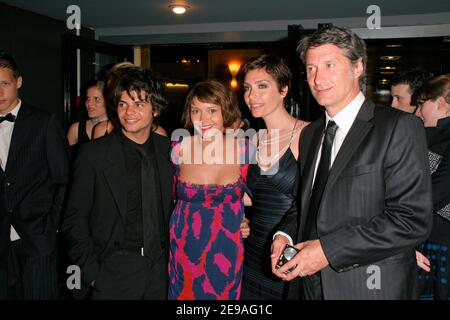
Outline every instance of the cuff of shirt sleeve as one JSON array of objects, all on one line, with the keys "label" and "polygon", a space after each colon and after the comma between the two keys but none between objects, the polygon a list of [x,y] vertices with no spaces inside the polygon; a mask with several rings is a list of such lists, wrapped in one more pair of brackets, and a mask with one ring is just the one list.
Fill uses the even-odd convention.
[{"label": "cuff of shirt sleeve", "polygon": [[274,234],[273,239],[278,235],[281,235],[287,238],[289,242],[289,243],[292,247],[294,245],[292,239],[289,235],[284,232],[280,231],[278,231]]}]

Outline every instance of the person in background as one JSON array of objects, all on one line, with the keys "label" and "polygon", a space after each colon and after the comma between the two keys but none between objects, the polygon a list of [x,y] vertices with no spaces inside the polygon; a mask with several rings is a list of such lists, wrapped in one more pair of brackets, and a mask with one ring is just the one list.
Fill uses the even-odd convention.
[{"label": "person in background", "polygon": [[412,99],[414,104],[419,106],[416,113],[423,121],[426,131],[433,192],[433,228],[427,241],[422,244],[417,255],[418,264],[422,267],[419,271],[420,299],[448,300],[450,296],[449,278],[450,272],[450,251],[450,172],[450,73],[433,78],[426,83],[414,93]]},{"label": "person in background", "polygon": [[[426,81],[432,78],[433,74],[421,68],[413,68],[401,72],[396,75],[391,82],[392,107],[409,113],[417,114],[419,106],[414,103],[412,98],[416,90],[420,88]],[[430,262],[427,257],[423,255],[418,251],[416,251],[417,264],[424,270],[429,270]]]},{"label": "person in background", "polygon": [[89,119],[84,119],[72,124],[67,133],[67,137],[70,146],[83,143],[91,140],[94,126],[100,122],[107,121],[108,117],[106,111],[106,106],[105,99],[103,94],[105,85],[103,81],[96,80],[89,82],[86,86],[86,100],[85,104]]},{"label": "person in background", "polygon": [[262,299],[277,300],[287,298],[288,283],[274,276],[271,271],[270,250],[273,235],[278,224],[285,213],[290,207],[294,198],[295,178],[297,171],[298,148],[301,131],[308,123],[293,117],[288,113],[285,104],[291,84],[291,74],[288,67],[281,58],[271,55],[264,55],[251,59],[242,67],[244,79],[244,99],[254,118],[263,118],[266,128],[266,132],[258,142],[256,163],[250,165],[248,173],[247,184],[252,198],[250,234],[245,243],[245,254],[243,279],[241,299]]},{"label": "person in background", "polygon": [[417,88],[421,87],[422,84],[433,76],[431,73],[421,68],[413,68],[399,73],[392,79],[391,84],[392,107],[409,113],[415,113],[417,106],[411,103],[411,98]]},{"label": "person in background", "polygon": [[0,191],[0,299],[38,300],[59,298],[57,279],[57,232],[69,176],[69,149],[64,131],[56,116],[45,113],[23,101],[19,97],[19,90],[24,82],[14,58],[4,52],[0,54],[0,181],[1,186]]},{"label": "person in background", "polygon": [[177,201],[170,222],[169,300],[236,300],[240,298],[242,270],[244,255],[243,235],[246,231],[242,224],[244,217],[244,194],[246,190],[245,182],[248,165],[246,160],[247,140],[237,138],[233,135],[225,135],[225,129],[233,131],[232,126],[240,117],[240,111],[229,90],[221,83],[213,80],[198,82],[187,96],[182,118],[186,128],[194,128],[195,135],[173,142],[171,155],[175,170],[175,189]]}]

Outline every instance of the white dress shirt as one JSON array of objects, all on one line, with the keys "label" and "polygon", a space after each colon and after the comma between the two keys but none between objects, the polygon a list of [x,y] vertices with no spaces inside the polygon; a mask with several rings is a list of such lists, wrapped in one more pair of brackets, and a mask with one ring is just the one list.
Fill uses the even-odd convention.
[{"label": "white dress shirt", "polygon": [[[0,125],[0,165],[4,172],[6,169],[6,165],[8,157],[10,146],[13,131],[15,122],[3,121]],[[10,236],[11,241],[19,240],[20,238],[15,229],[11,225]],[[17,106],[12,109],[10,113],[13,114],[17,119],[17,115],[21,106],[21,100],[19,100]],[[6,116],[4,114],[0,114],[0,116]]]},{"label": "white dress shirt", "polygon": [[[337,155],[345,139],[345,138],[354,122],[355,119],[365,99],[365,98],[362,92],[358,92],[360,93],[346,106],[340,111],[332,118],[325,112],[326,118],[325,128],[330,120],[334,121],[338,127],[336,133],[333,143],[331,153],[331,161],[330,166],[332,166]],[[284,236],[289,239],[290,244],[293,245],[292,238],[287,234],[281,231],[279,231],[274,234],[274,237],[279,234]],[[313,184],[314,182],[320,159],[320,156],[318,156],[316,160],[314,173]],[[323,133],[322,135],[320,146],[318,151],[318,155],[321,154],[322,144],[324,137]]]}]

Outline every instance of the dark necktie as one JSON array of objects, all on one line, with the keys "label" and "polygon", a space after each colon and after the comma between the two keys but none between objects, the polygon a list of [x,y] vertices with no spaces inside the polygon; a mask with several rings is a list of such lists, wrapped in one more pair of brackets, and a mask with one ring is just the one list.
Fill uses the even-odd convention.
[{"label": "dark necktie", "polygon": [[8,113],[8,114],[4,116],[0,116],[0,123],[2,123],[4,121],[14,122],[16,118],[17,117],[10,113]]},{"label": "dark necktie", "polygon": [[157,182],[155,178],[156,177],[152,161],[153,160],[146,151],[144,145],[138,148],[141,158],[141,190],[143,222],[144,252],[146,256],[150,257],[162,249],[159,235],[161,231],[160,211],[157,193]]},{"label": "dark necktie", "polygon": [[309,210],[302,240],[304,241],[318,238],[317,229],[317,225],[316,223],[318,210],[320,206],[320,202],[327,182],[331,161],[331,151],[336,132],[338,127],[334,121],[329,121],[324,133],[324,137],[321,151],[320,160],[316,174],[311,194]]}]

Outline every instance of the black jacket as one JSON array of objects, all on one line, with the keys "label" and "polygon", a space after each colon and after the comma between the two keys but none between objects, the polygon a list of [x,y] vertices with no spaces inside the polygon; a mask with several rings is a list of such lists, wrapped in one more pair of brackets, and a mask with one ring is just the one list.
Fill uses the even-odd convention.
[{"label": "black jacket", "polygon": [[[82,145],[79,156],[76,161],[74,177],[63,225],[70,248],[69,255],[73,262],[81,268],[83,284],[88,288],[92,281],[96,280],[101,270],[102,261],[121,246],[124,240],[127,205],[126,169],[121,140],[121,133],[118,129],[115,133],[98,140]],[[156,162],[155,167],[159,175],[159,184],[162,189],[157,191],[157,198],[160,199],[163,211],[161,219],[163,228],[160,232],[165,235],[165,239],[161,242],[160,251],[152,253],[150,257],[160,261],[162,258],[166,264],[168,247],[168,220],[173,207],[172,193],[173,175],[173,170],[169,160],[169,153],[170,139],[152,133],[151,137],[155,151]]]},{"label": "black jacket", "polygon": [[15,122],[5,172],[0,167],[0,259],[6,259],[7,255],[6,250],[10,241],[9,236],[10,223],[12,224],[22,240],[26,251],[34,255],[44,255],[54,251],[57,245],[56,234],[64,200],[65,191],[69,174],[69,148],[63,128],[54,115],[50,115],[23,102],[20,109]]},{"label": "black jacket", "polygon": [[[377,107],[366,98],[331,167],[317,217],[317,230],[322,247],[330,265],[321,271],[323,295],[325,299],[416,299],[416,262],[414,250],[415,246],[427,238],[431,230],[432,216],[431,182],[428,164],[425,135],[422,125],[417,117],[391,108]],[[280,228],[294,239],[301,239],[304,231],[312,184],[316,159],[325,122],[323,118],[312,123],[303,130],[300,144],[299,171],[301,175],[297,199],[282,221]],[[382,288],[374,288],[367,285],[374,270],[378,270]]]}]

